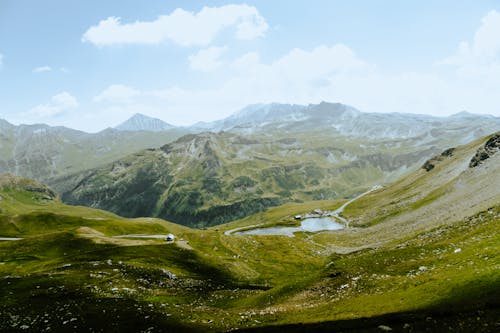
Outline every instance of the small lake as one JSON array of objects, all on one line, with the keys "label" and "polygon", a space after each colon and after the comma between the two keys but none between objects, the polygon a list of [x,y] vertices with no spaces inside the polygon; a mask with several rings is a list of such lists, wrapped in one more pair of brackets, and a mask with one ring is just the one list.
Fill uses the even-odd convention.
[{"label": "small lake", "polygon": [[274,227],[258,228],[245,231],[235,232],[234,235],[282,235],[286,236],[293,237],[295,232],[316,232],[330,230],[338,230],[346,228],[344,225],[337,222],[333,219],[328,217],[322,217],[320,218],[308,218],[302,221],[300,227]]}]

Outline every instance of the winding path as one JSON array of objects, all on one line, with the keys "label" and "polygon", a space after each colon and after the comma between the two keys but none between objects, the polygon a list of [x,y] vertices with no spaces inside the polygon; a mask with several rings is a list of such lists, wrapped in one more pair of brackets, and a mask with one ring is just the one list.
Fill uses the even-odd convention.
[{"label": "winding path", "polygon": [[343,222],[346,226],[347,227],[349,227],[349,221],[346,219],[340,216],[340,215],[347,206],[353,202],[366,195],[376,190],[383,188],[381,185],[375,185],[369,190],[363,193],[348,201],[334,211],[332,212],[334,217],[338,219]]},{"label": "winding path", "polygon": [[[349,226],[349,221],[346,219],[340,216],[340,215],[347,206],[353,202],[366,195],[376,190],[383,188],[381,185],[375,185],[369,190],[360,194],[354,198],[348,201],[338,208],[332,212],[332,217],[333,217],[339,220],[344,223],[348,228]],[[251,229],[265,225],[267,223],[262,223],[258,224],[240,227],[226,231],[225,230],[224,235],[230,235],[234,233],[242,230]]]}]

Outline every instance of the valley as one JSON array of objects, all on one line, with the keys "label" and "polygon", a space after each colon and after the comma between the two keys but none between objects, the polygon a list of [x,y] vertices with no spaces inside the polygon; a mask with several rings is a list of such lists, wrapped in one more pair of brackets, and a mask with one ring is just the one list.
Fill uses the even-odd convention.
[{"label": "valley", "polygon": [[[276,332],[331,331],[374,332],[378,331],[493,332],[499,328],[500,250],[499,134],[494,134],[435,156],[429,160],[434,166],[431,170],[421,167],[392,184],[376,189],[345,206],[347,199],[292,202],[270,208],[235,221],[199,230],[155,218],[124,218],[105,211],[63,204],[52,190],[33,181],[6,175],[0,177],[0,236],[23,239],[0,242],[0,291],[3,300],[0,306],[0,331],[97,331],[128,330],[158,332],[175,330],[190,332],[223,331]],[[304,215],[315,210],[340,211],[349,222],[349,228],[334,231],[298,232],[293,237],[279,236],[237,235],[227,231],[255,226],[298,225],[295,215]],[[161,238],[125,238],[120,235],[166,235],[172,233],[176,241],[168,242]],[[479,164],[471,163],[483,151],[490,152]]]},{"label": "valley", "polygon": [[[324,102],[305,106],[281,104],[252,105],[220,121],[183,128],[173,128],[168,124],[140,115],[133,116],[124,128],[104,131],[116,139],[111,146],[102,132],[93,135],[108,149],[105,154],[82,151],[85,162],[54,152],[47,152],[51,157],[75,163],[62,169],[52,160],[50,166],[39,166],[31,158],[26,161],[38,174],[19,171],[17,175],[30,177],[50,186],[58,192],[64,202],[108,210],[125,217],[160,217],[183,225],[201,228],[233,221],[281,204],[314,200],[330,200],[355,196],[378,184],[388,184],[418,168],[429,158],[456,144],[464,144],[499,129],[500,120],[495,117],[462,113],[444,118],[420,115],[363,113],[347,105]],[[30,144],[32,148],[43,152],[44,148]],[[140,150],[139,145],[148,145],[146,149]],[[135,144],[129,145],[127,139]]]},{"label": "valley", "polygon": [[30,1],[0,0],[0,333],[180,333],[312,333],[500,333],[500,1],[374,1],[134,1]]}]

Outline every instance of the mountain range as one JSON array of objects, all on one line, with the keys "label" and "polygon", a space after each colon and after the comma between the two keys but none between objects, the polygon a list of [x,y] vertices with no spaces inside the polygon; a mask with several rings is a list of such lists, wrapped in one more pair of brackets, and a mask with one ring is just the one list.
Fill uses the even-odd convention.
[{"label": "mountain range", "polygon": [[275,104],[250,106],[228,118],[205,126],[217,132],[203,132],[186,135],[157,149],[147,149],[92,169],[51,179],[49,184],[59,192],[64,202],[105,209],[127,217],[156,216],[185,225],[203,227],[227,222],[283,203],[349,197],[374,185],[388,183],[421,166],[427,159],[456,142],[465,143],[500,128],[500,119],[489,116],[479,116],[463,113],[444,118],[418,115],[394,114],[366,114],[346,105],[322,103],[307,106]]},{"label": "mountain range", "polygon": [[430,157],[448,147],[466,143],[500,129],[500,118],[486,115],[475,115],[463,112],[447,117],[407,114],[364,113],[347,105],[323,102],[309,105],[269,104],[251,105],[224,119],[210,123],[199,123],[190,127],[175,127],[157,119],[138,114],[116,127],[92,134],[66,128],[43,125],[13,125],[0,120],[0,172],[8,172],[35,179],[49,185],[58,191],[66,202],[110,210],[124,216],[159,216],[182,224],[201,227],[227,222],[282,203],[347,197],[358,193],[375,184],[391,182],[419,167]]}]

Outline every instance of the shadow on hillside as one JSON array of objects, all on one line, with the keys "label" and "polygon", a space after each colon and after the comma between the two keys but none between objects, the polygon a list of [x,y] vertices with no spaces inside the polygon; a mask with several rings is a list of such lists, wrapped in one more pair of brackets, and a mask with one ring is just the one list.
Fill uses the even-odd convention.
[{"label": "shadow on hillside", "polygon": [[238,332],[256,333],[263,332],[285,332],[289,333],[310,332],[354,332],[359,333],[391,331],[390,332],[500,332],[500,292],[499,283],[494,283],[490,290],[486,292],[487,296],[479,298],[472,298],[449,299],[432,307],[416,311],[395,313],[366,318],[332,321],[317,323],[307,323],[289,324],[277,326],[267,326],[238,330]]}]

